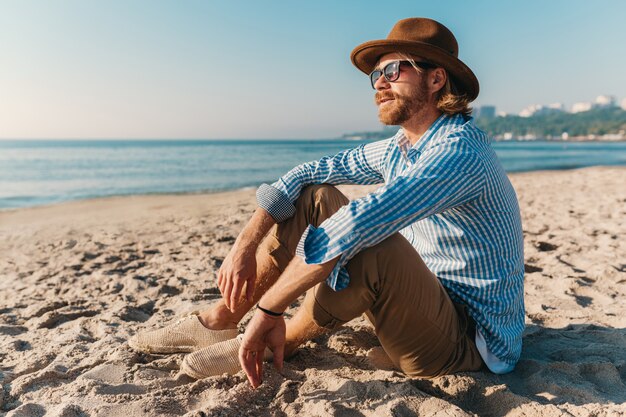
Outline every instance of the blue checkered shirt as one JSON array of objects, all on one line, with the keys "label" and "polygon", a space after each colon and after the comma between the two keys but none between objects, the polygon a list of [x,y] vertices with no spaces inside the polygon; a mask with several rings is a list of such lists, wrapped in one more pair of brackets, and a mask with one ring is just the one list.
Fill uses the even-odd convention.
[{"label": "blue checkered shirt", "polygon": [[344,265],[357,253],[380,242],[396,232],[400,232],[415,248],[431,271],[439,278],[453,301],[466,305],[477,326],[477,346],[488,366],[495,372],[512,370],[520,355],[525,316],[523,294],[523,239],[519,207],[515,192],[498,160],[487,135],[473,124],[472,119],[458,114],[453,116],[441,115],[413,147],[400,129],[393,138],[359,146],[322,159],[297,166],[271,185],[263,184],[256,193],[259,206],[267,210],[278,223],[292,216],[295,210],[293,204],[304,187],[314,184],[385,184],[375,191],[346,205],[316,228],[310,225],[301,238],[297,253],[309,264],[323,263],[341,257],[327,280],[328,285],[337,291],[345,288],[350,280]]}]

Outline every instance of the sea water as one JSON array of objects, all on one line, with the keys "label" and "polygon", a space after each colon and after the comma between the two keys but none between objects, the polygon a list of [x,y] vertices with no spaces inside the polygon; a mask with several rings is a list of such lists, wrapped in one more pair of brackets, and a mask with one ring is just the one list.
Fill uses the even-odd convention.
[{"label": "sea water", "polygon": [[[348,140],[95,140],[0,140],[0,209],[34,206],[78,199],[120,195],[209,192],[255,187],[264,182],[270,183],[296,165],[360,145],[365,142]],[[494,148],[507,172],[542,170],[568,169],[600,165],[626,165],[626,142],[553,142],[545,141],[519,142],[494,142]]]}]

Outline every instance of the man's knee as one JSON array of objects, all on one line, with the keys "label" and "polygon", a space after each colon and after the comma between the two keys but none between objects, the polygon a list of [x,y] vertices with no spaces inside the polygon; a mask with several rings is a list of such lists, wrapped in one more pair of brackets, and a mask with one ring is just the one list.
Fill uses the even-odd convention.
[{"label": "man's knee", "polygon": [[303,188],[298,199],[298,200],[307,200],[312,202],[322,200],[327,196],[340,191],[334,186],[329,184],[313,184],[315,185],[310,185]]},{"label": "man's knee", "polygon": [[334,186],[329,184],[317,184],[305,187],[301,192],[299,197],[296,202],[296,208],[306,208],[317,207],[317,206],[330,204],[334,207],[336,206],[340,207],[348,203],[349,201],[345,195]]},{"label": "man's knee", "polygon": [[329,330],[335,330],[347,322],[347,320],[343,320],[337,317],[328,309],[324,307],[323,303],[318,300],[317,296],[320,295],[319,290],[324,288],[321,286],[326,286],[326,283],[321,283],[307,291],[304,302],[302,307],[306,310],[315,324],[320,327]]}]

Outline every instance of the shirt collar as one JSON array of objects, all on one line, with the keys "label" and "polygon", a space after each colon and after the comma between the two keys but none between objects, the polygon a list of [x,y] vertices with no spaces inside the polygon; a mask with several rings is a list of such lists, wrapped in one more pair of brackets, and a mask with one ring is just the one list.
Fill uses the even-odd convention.
[{"label": "shirt collar", "polygon": [[449,115],[444,113],[436,119],[418,141],[412,147],[409,140],[404,133],[402,128],[396,133],[396,144],[405,160],[408,162],[414,163],[418,156],[425,150],[436,144],[439,139],[446,136],[453,129],[464,123],[465,119],[461,114]]}]

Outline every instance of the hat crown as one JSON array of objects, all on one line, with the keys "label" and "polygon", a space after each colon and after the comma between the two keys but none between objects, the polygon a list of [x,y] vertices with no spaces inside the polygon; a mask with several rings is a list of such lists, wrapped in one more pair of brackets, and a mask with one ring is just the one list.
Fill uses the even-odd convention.
[{"label": "hat crown", "polygon": [[397,22],[388,35],[387,40],[393,40],[419,42],[431,45],[442,49],[454,57],[458,57],[458,44],[455,37],[448,28],[436,21],[426,18],[407,18]]}]

